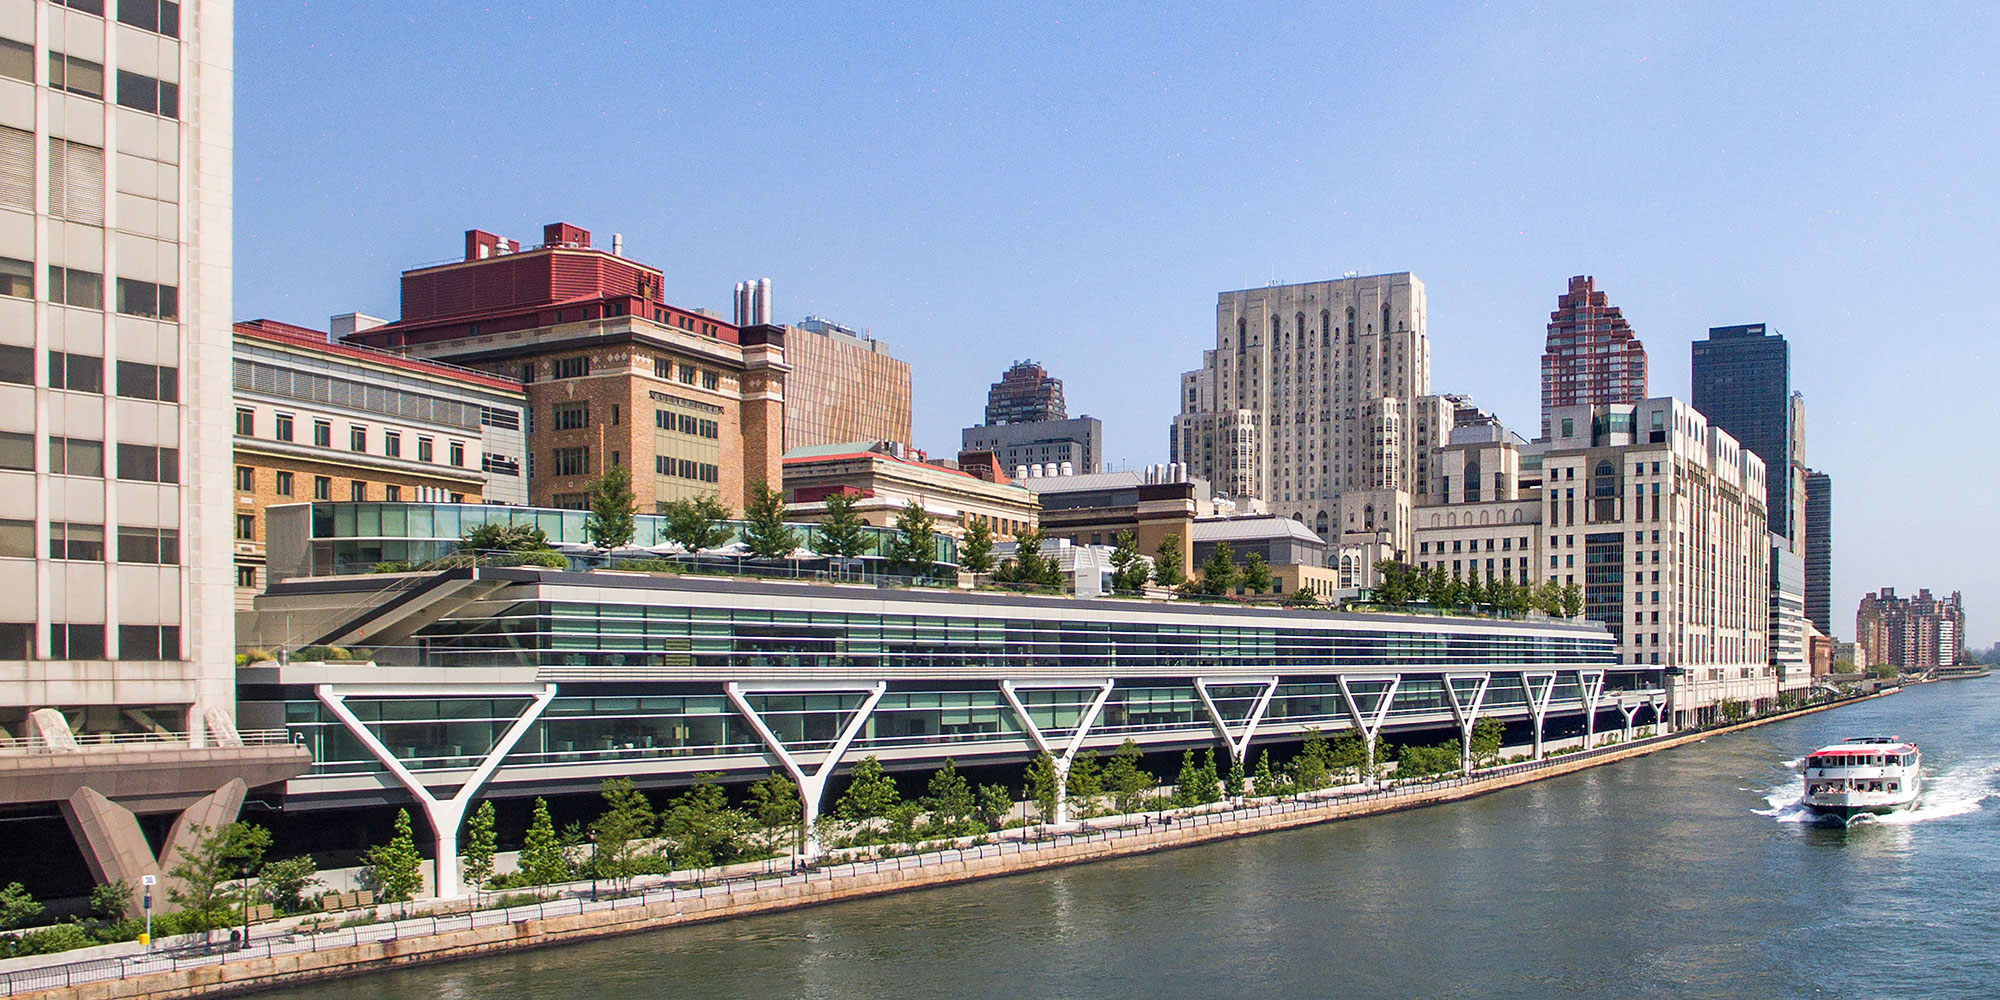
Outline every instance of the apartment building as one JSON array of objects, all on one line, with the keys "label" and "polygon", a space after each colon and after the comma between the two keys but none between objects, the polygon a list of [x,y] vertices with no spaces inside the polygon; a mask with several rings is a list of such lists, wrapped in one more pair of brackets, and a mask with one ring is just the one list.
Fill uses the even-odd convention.
[{"label": "apartment building", "polygon": [[329,343],[327,333],[268,320],[234,325],[234,553],[239,611],[264,585],[266,506],[307,501],[391,501],[527,504],[525,388],[513,379],[349,344]]},{"label": "apartment building", "polygon": [[1542,436],[1549,435],[1548,417],[1555,407],[1583,404],[1634,404],[1648,398],[1648,360],[1645,349],[1618,307],[1610,305],[1606,293],[1596,290],[1592,276],[1570,277],[1567,292],[1559,297],[1557,309],[1550,314],[1545,351],[1542,358]]},{"label": "apartment building", "polygon": [[1866,664],[1891,664],[1903,670],[1920,670],[1955,665],[1963,658],[1964,616],[1962,596],[1956,590],[1947,598],[1936,597],[1927,589],[1920,589],[1914,597],[1900,597],[1891,587],[1864,595],[1857,610],[1855,644],[1864,655]]},{"label": "apartment building", "polygon": [[566,223],[552,223],[534,248],[478,229],[466,232],[463,260],[406,270],[402,277],[402,316],[398,321],[349,334],[345,341],[501,375],[525,384],[528,404],[528,488],[534,505],[573,509],[587,506],[587,483],[610,466],[628,466],[641,510],[672,500],[709,493],[739,511],[752,483],[779,483],[786,374],[785,327],[766,325],[739,327],[714,315],[666,303],[662,271],[624,256],[620,236],[609,250],[593,247],[590,232]]}]

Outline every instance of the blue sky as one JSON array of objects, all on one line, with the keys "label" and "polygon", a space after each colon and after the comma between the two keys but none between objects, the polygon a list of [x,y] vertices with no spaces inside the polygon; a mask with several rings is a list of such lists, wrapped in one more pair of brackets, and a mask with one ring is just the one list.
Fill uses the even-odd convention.
[{"label": "blue sky", "polygon": [[1222,7],[878,4],[315,3],[268,1],[237,6],[237,314],[311,324],[353,309],[394,318],[401,269],[454,256],[468,227],[535,241],[544,222],[572,221],[664,270],[669,300],[727,314],[735,280],[770,276],[780,320],[816,314],[871,331],[915,367],[916,445],[949,454],[1001,368],[1030,356],[1064,379],[1071,410],[1103,419],[1112,461],[1163,461],[1177,378],[1211,342],[1219,290],[1408,269],[1428,286],[1434,391],[1468,392],[1521,430],[1538,423],[1538,362],[1547,316],[1571,274],[1591,273],[1647,343],[1654,394],[1688,394],[1689,343],[1712,325],[1766,321],[1793,343],[1793,384],[1809,397],[1808,462],[1835,476],[1835,632],[1848,639],[1860,593],[1883,586],[1966,591],[1972,641],[2000,640],[1996,464],[1987,453],[1996,412],[1994,269],[2000,257],[2000,86],[1989,68],[2000,12],[1968,5],[1542,4]]}]

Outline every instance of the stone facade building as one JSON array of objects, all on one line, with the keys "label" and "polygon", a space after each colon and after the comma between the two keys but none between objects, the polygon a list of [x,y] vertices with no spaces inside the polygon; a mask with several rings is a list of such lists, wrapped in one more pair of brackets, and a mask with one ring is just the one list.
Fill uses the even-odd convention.
[{"label": "stone facade building", "polygon": [[349,335],[347,341],[490,372],[525,384],[529,409],[529,491],[535,506],[586,507],[586,484],[610,465],[627,465],[642,511],[679,498],[709,494],[740,511],[751,483],[779,483],[786,374],[785,328],[771,325],[735,326],[707,313],[670,305],[663,300],[660,270],[592,246],[588,231],[560,222],[545,227],[543,244],[523,251],[518,243],[479,230],[467,231],[464,260],[409,270],[402,277],[402,319]]},{"label": "stone facade building", "polygon": [[235,324],[234,395],[234,549],[239,610],[264,586],[266,507],[314,501],[397,501],[525,504],[528,500],[523,386],[511,379],[352,345],[329,343],[325,333],[266,320]]},{"label": "stone facade building", "polygon": [[853,442],[797,451],[784,459],[784,482],[788,519],[815,523],[824,515],[826,497],[840,491],[856,498],[855,510],[867,524],[889,528],[908,504],[915,503],[932,516],[943,533],[958,536],[975,521],[984,521],[997,538],[1008,538],[1037,525],[1039,506],[1035,493],[999,476],[988,480],[965,471],[935,464],[897,442]]},{"label": "stone facade building", "polygon": [[791,369],[784,382],[784,451],[859,440],[910,441],[912,432],[911,365],[890,355],[886,344],[867,335],[816,317],[809,317],[796,326],[786,328],[784,339],[785,359]]},{"label": "stone facade building", "polygon": [[1017,477],[1071,475],[1098,472],[1103,453],[1102,423],[1089,415],[1068,418],[1062,380],[1049,376],[1041,366],[1031,361],[1016,362],[990,387],[982,424],[962,429],[961,453],[991,453],[1000,467]]},{"label": "stone facade building", "polygon": [[1928,589],[1922,589],[1913,597],[1900,597],[1890,587],[1863,596],[1856,617],[1856,644],[1865,654],[1867,664],[1890,664],[1908,672],[1955,665],[1963,658],[1964,614],[1961,594],[1955,591],[1947,598],[1934,597]]}]

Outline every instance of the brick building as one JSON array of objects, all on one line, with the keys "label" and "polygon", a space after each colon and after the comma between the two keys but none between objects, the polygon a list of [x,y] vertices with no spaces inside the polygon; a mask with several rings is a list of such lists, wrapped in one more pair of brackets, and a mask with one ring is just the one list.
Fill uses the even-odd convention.
[{"label": "brick building", "polygon": [[1584,404],[1635,404],[1648,398],[1648,361],[1642,342],[1637,338],[1619,308],[1609,305],[1606,294],[1596,290],[1591,276],[1573,276],[1550,317],[1542,366],[1542,438],[1548,438],[1550,412],[1557,407]]},{"label": "brick building", "polygon": [[663,272],[623,256],[617,236],[610,251],[592,247],[589,231],[557,222],[544,228],[543,244],[530,248],[481,230],[466,232],[464,260],[410,269],[402,275],[402,317],[396,322],[348,334],[347,341],[503,375],[526,385],[528,409],[529,493],[535,506],[585,507],[586,483],[612,464],[629,466],[641,510],[698,494],[713,494],[740,511],[750,483],[779,481],[785,381],[785,327],[762,325],[741,327],[704,312],[671,305],[663,297]]},{"label": "brick building", "polygon": [[1935,598],[1928,589],[1920,589],[1914,597],[1899,597],[1891,587],[1862,597],[1856,616],[1856,643],[1865,653],[1868,664],[1891,664],[1908,671],[1955,665],[1963,657],[1964,615],[1960,592],[1953,592],[1949,598]]},{"label": "brick building", "polygon": [[857,498],[855,510],[870,526],[889,527],[908,504],[916,503],[935,519],[940,532],[959,537],[974,521],[984,521],[998,538],[1009,538],[1038,524],[1039,506],[1036,494],[988,467],[991,479],[929,462],[923,455],[895,442],[853,442],[798,450],[784,459],[788,519],[817,523],[825,513],[825,498],[840,491]]},{"label": "brick building", "polygon": [[266,508],[271,505],[316,501],[527,502],[522,385],[510,379],[348,344],[329,343],[325,333],[269,320],[234,324],[233,539],[239,609],[264,586]]}]

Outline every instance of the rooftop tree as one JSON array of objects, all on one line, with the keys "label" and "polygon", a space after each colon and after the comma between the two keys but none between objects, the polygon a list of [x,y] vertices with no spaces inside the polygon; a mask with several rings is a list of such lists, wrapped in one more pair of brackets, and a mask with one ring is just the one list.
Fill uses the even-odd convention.
[{"label": "rooftop tree", "polygon": [[743,540],[753,556],[762,559],[781,559],[789,557],[799,545],[799,534],[784,522],[784,500],[781,492],[760,481],[752,484],[744,513],[745,527]]},{"label": "rooftop tree", "polygon": [[584,523],[585,534],[593,547],[607,552],[630,545],[636,530],[636,496],[633,491],[630,470],[622,464],[613,464],[587,483],[590,511]]}]

